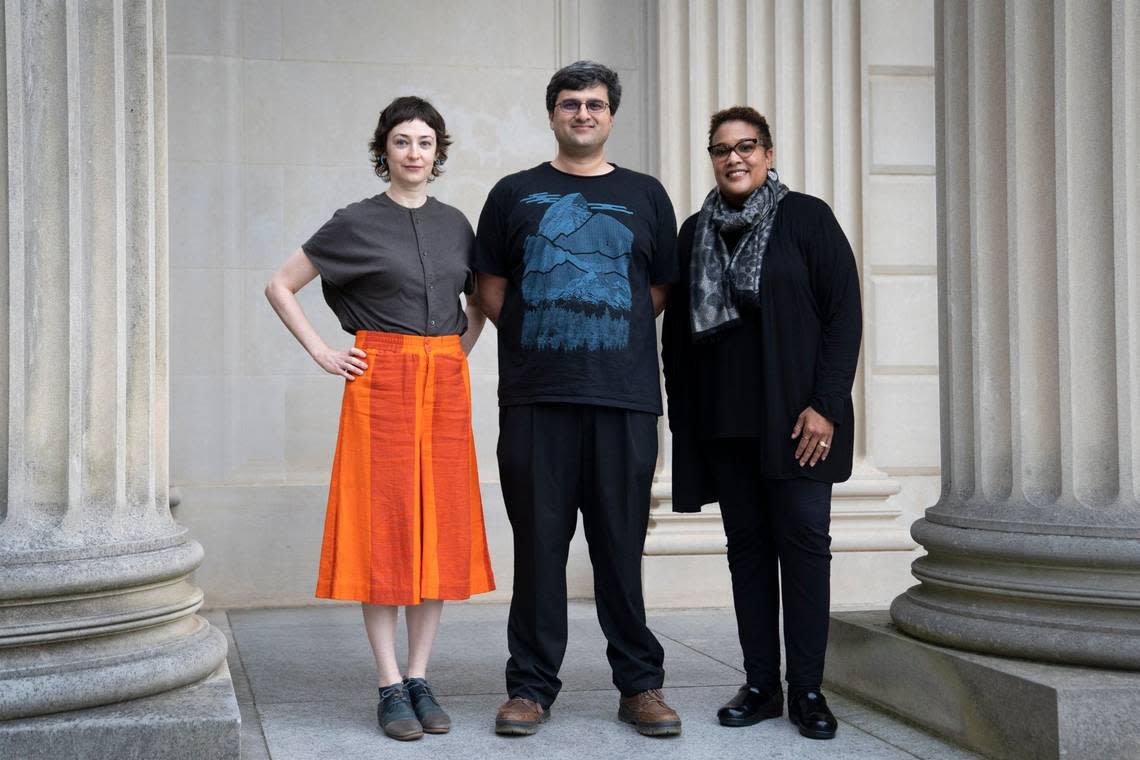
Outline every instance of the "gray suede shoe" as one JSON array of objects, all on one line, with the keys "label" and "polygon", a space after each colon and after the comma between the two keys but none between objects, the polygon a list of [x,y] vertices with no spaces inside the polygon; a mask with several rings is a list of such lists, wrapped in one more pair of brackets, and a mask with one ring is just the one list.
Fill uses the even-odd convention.
[{"label": "gray suede shoe", "polygon": [[417,718],[404,683],[398,683],[380,689],[380,700],[377,710],[378,719],[380,726],[388,736],[401,741],[417,740],[423,736],[423,727]]},{"label": "gray suede shoe", "polygon": [[449,731],[451,724],[448,714],[443,710],[434,696],[429,684],[424,678],[405,678],[403,682],[409,694],[415,713],[425,732],[433,734],[443,734]]}]

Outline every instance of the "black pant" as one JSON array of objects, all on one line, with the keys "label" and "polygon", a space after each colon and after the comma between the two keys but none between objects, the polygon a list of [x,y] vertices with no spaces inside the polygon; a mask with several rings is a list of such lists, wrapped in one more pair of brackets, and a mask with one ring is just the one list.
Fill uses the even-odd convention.
[{"label": "black pant", "polygon": [[607,653],[615,684],[625,697],[647,689],[660,688],[663,682],[663,649],[646,625],[641,580],[641,564],[650,506],[650,488],[657,455],[656,417],[652,414],[599,406],[566,404],[539,404],[501,407],[498,455],[503,494],[514,537],[514,581],[508,628],[507,693],[512,697],[523,697],[550,707],[560,690],[559,670],[567,643],[567,597],[565,567],[580,508],[593,567],[595,600],[599,622],[608,642]]},{"label": "black pant", "polygon": [[822,680],[828,632],[830,591],[830,504],[832,484],[803,478],[776,480],[760,478],[757,462],[761,461],[756,441],[744,439],[711,443],[707,460],[717,489],[725,530],[739,636],[749,685],[772,692],[780,685],[780,639],[778,619],[782,592],[787,663],[786,678],[790,692],[819,688]]}]

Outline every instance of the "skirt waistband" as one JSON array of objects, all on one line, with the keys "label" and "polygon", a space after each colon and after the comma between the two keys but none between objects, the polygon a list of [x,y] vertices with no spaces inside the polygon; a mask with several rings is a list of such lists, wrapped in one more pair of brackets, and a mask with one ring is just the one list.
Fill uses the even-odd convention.
[{"label": "skirt waistband", "polygon": [[423,336],[373,331],[361,330],[356,333],[355,347],[365,350],[372,350],[388,353],[409,353],[432,352],[446,353],[463,352],[459,335],[432,336]]}]

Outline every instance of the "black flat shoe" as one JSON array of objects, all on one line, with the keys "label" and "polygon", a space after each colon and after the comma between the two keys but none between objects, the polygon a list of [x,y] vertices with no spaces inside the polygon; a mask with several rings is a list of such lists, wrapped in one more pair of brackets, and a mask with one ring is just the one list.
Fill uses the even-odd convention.
[{"label": "black flat shoe", "polygon": [[451,725],[450,719],[435,697],[428,682],[422,677],[405,678],[403,682],[408,692],[415,713],[425,733],[438,734],[448,733]]},{"label": "black flat shoe", "polygon": [[420,740],[424,732],[414,710],[407,691],[403,683],[398,683],[380,689],[380,700],[377,710],[378,721],[382,730],[390,737],[401,741]]},{"label": "black flat shoe", "polygon": [[837,721],[827,705],[825,698],[819,691],[808,690],[789,697],[788,716],[790,721],[798,727],[800,735],[813,739],[832,739],[836,735]]},{"label": "black flat shoe", "polygon": [[736,695],[717,712],[717,717],[721,725],[731,727],[751,726],[763,720],[778,717],[783,714],[783,691],[778,688],[773,692],[763,692],[753,687],[746,685],[740,688]]}]

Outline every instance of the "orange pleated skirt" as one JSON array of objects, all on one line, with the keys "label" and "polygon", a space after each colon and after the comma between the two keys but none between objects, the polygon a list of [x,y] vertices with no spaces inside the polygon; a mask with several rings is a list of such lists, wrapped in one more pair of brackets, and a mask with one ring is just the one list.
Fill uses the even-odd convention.
[{"label": "orange pleated skirt", "polygon": [[316,591],[317,597],[390,605],[418,604],[424,599],[458,600],[495,589],[486,542],[471,421],[470,382],[466,358],[457,336],[427,337],[358,331],[355,345],[366,353],[368,369],[353,381],[346,381],[333,466]]}]

